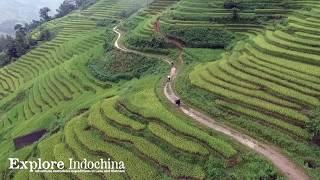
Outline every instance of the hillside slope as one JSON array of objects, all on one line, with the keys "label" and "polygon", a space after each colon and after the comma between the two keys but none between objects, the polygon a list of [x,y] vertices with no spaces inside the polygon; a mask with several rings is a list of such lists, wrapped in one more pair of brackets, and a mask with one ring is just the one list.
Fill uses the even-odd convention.
[{"label": "hillside slope", "polygon": [[[45,26],[58,30],[58,35],[52,40],[37,47],[14,63],[0,69],[0,168],[1,178],[16,179],[146,179],[281,179],[286,178],[269,161],[228,137],[212,130],[193,121],[164,100],[162,85],[169,69],[168,65],[160,60],[174,60],[180,73],[174,86],[184,102],[188,103],[219,119],[223,123],[264,142],[279,146],[283,153],[306,170],[311,177],[319,178],[319,167],[309,167],[310,162],[319,163],[319,148],[309,142],[313,135],[305,129],[308,123],[314,119],[311,114],[319,105],[319,74],[318,23],[319,11],[317,7],[320,3],[316,1],[291,0],[290,9],[284,10],[275,2],[258,3],[252,0],[245,1],[251,6],[263,6],[270,3],[272,7],[250,9],[239,16],[251,21],[244,23],[233,23],[222,19],[229,18],[232,12],[223,9],[223,1],[193,0],[156,0],[149,4],[143,0],[100,0],[86,10],[74,12],[65,17],[48,22]],[[8,169],[7,157],[17,157],[23,160],[41,158],[45,160],[61,160],[68,164],[68,158],[93,160],[108,159],[125,162],[127,173],[30,173],[26,171],[13,171]],[[234,47],[227,50],[189,47],[187,43],[180,47],[183,40],[173,36],[177,29],[189,30],[193,27],[223,28],[239,40]],[[271,12],[277,16],[289,16],[288,22],[276,21],[281,26],[274,26],[266,21],[257,25],[255,19]],[[47,132],[42,138],[29,142],[16,143],[18,140],[31,133],[36,133],[43,129]],[[118,27],[125,37],[120,39],[120,49],[132,48],[131,52],[120,51],[113,47],[117,35],[112,31]],[[167,33],[171,39],[164,38],[161,33]],[[184,60],[187,64],[183,65],[177,60]],[[214,23],[207,17],[214,17]],[[314,9],[310,10],[309,5],[313,5]],[[297,10],[305,6],[305,10]]]},{"label": "hillside slope", "polygon": [[[289,13],[287,19],[274,25],[270,24],[258,29],[250,27],[248,30],[241,25],[231,24],[227,21],[212,26],[224,26],[229,30],[248,35],[248,39],[240,42],[230,51],[224,54],[220,60],[196,65],[188,67],[177,83],[177,90],[183,97],[187,101],[221,120],[228,125],[239,129],[254,137],[273,143],[282,148],[294,159],[312,173],[314,177],[318,177],[319,169],[313,166],[309,166],[310,161],[319,165],[318,157],[320,152],[317,143],[318,136],[310,130],[311,124],[319,123],[318,119],[319,109],[319,53],[320,53],[317,30],[320,24],[316,19],[319,15],[318,2],[314,2],[313,8],[308,8],[310,1],[290,1],[295,5],[299,4],[305,6],[304,10],[295,10]],[[163,23],[172,23],[170,28],[180,26],[198,26],[208,22],[199,20],[204,18],[203,9],[207,9],[208,14],[215,14],[217,8],[202,7],[202,2],[182,1],[173,12],[175,21],[168,19],[171,15],[164,16]],[[186,50],[186,59],[192,59],[191,50]],[[217,13],[217,19],[224,19],[223,13]],[[277,15],[282,11],[274,9]],[[256,9],[256,15],[262,11]],[[200,61],[195,57],[193,61]],[[187,6],[190,11],[186,12]],[[202,11],[198,10],[201,6]]]},{"label": "hillside slope", "polygon": [[[75,12],[63,18],[48,22],[45,26],[59,30],[57,37],[33,50],[14,63],[1,69],[1,99],[0,103],[1,109],[0,146],[1,152],[0,156],[1,160],[0,169],[2,178],[17,179],[59,179],[103,179],[107,178],[118,179],[148,179],[179,178],[184,177],[201,179],[210,176],[210,168],[216,168],[219,173],[228,173],[231,177],[234,173],[243,178],[256,176],[253,172],[260,168],[265,170],[258,176],[282,176],[266,161],[224,137],[204,128],[198,127],[188,119],[180,115],[175,115],[164,107],[154,91],[163,69],[139,80],[133,80],[123,83],[103,82],[95,78],[88,69],[89,62],[101,59],[105,54],[106,49],[112,50],[107,53],[118,54],[112,48],[115,35],[112,31],[112,27],[125,17],[127,12],[133,12],[143,4],[135,1],[101,0],[87,10]],[[127,168],[127,174],[92,174],[88,173],[60,174],[39,174],[26,171],[12,171],[8,169],[7,157],[16,157],[27,160],[38,158],[45,160],[63,160],[67,163],[68,158],[94,160],[112,158],[113,160],[124,161]],[[21,143],[15,143],[30,133],[35,136],[40,130],[48,132],[40,140],[32,144],[36,139],[27,140]],[[255,164],[248,173],[244,173],[250,164]]]}]

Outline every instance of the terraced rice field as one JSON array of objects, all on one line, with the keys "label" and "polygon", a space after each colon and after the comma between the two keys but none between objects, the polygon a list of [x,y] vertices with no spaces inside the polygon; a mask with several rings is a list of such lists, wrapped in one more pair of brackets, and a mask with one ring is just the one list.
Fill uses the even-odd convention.
[{"label": "terraced rice field", "polygon": [[[146,8],[141,11],[136,15],[132,17],[127,21],[124,23],[133,22],[139,25],[137,25],[137,26],[132,29],[128,29],[127,30],[125,26],[123,28],[130,32],[129,35],[137,39],[149,40],[153,37],[154,33],[155,23],[158,17],[165,12],[171,7],[175,5],[175,4],[180,1],[176,0],[154,0],[152,3],[148,4],[147,8]],[[130,46],[130,43],[125,45]],[[139,48],[137,47],[131,47],[134,48]]]},{"label": "terraced rice field", "polygon": [[[217,135],[196,127],[189,122],[182,119],[174,115],[170,112],[162,105],[153,89],[157,81],[158,77],[150,77],[135,82],[137,90],[123,96],[116,96],[102,99],[93,104],[88,111],[72,118],[66,125],[63,132],[58,133],[43,141],[38,145],[41,159],[59,160],[63,160],[68,164],[68,158],[95,160],[110,158],[120,161],[124,161],[126,166],[126,174],[111,173],[79,174],[67,174],[67,178],[92,179],[103,179],[107,178],[118,179],[152,179],[175,178],[191,178],[202,179],[206,177],[206,170],[203,164],[209,156],[220,162],[229,163],[234,157],[243,153],[237,146]],[[238,169],[245,168],[248,164],[265,163],[260,158],[253,160],[247,160],[243,159],[235,168],[231,165],[226,169],[236,173]],[[45,174],[44,179],[57,178],[55,174]],[[66,178],[65,174],[56,174],[60,178]],[[16,176],[23,176],[24,172],[20,172]],[[31,178],[34,174],[24,174]],[[151,103],[155,108],[150,108]]]},{"label": "terraced rice field", "polygon": [[[161,27],[218,27],[249,35],[247,39],[238,43],[232,51],[224,53],[223,58],[217,61],[209,62],[211,55],[225,50],[199,49],[188,48],[185,52],[206,60],[194,62],[185,66],[197,64],[185,78],[194,92],[205,92],[203,97],[197,97],[198,93],[192,94],[193,98],[199,100],[202,108],[210,104],[215,106],[203,110],[218,108],[213,115],[227,118],[221,120],[227,125],[248,134],[258,141],[271,143],[282,148],[284,154],[291,158],[293,162],[303,166],[310,176],[317,178],[320,174],[317,168],[308,168],[304,160],[311,159],[319,164],[320,151],[310,143],[312,135],[307,129],[308,123],[312,120],[311,112],[320,106],[320,19],[320,2],[313,0],[288,0],[289,8],[282,8],[283,4],[276,1],[266,1],[244,0],[242,3],[251,8],[241,11],[239,15],[246,22],[236,23],[229,21],[232,16],[232,10],[223,8],[223,0],[155,0],[151,2],[143,0],[100,0],[87,9],[73,12],[65,17],[48,22],[46,26],[59,31],[53,40],[42,44],[28,53],[12,64],[0,69],[0,162],[7,162],[8,157],[64,161],[67,167],[70,158],[96,161],[109,158],[118,161],[125,161],[126,173],[47,173],[39,174],[26,171],[9,171],[6,163],[0,163],[0,178],[7,177],[14,179],[183,179],[267,179],[284,178],[270,162],[230,139],[196,123],[165,102],[159,89],[159,84],[164,76],[163,72],[149,74],[129,81],[124,80],[116,83],[98,81],[88,70],[87,65],[93,60],[100,60],[105,54],[105,49],[111,49],[116,36],[112,31],[113,26],[119,27],[122,33],[126,35],[124,45],[140,55],[149,55],[139,50],[151,50],[157,54],[148,54],[153,57],[162,58],[165,51],[172,52],[172,47],[165,49],[147,49],[142,46],[131,46],[127,39],[134,38],[140,41],[148,41],[160,35],[155,22],[160,22]],[[49,132],[35,144],[16,150],[12,141],[18,137],[40,129],[45,129]],[[268,23],[260,23],[253,22],[260,17],[267,17],[276,21],[279,16],[289,16],[287,23],[280,23],[276,28]],[[307,9],[313,7],[310,11],[297,9],[303,6]],[[108,22],[107,26],[97,25],[104,21]],[[181,60],[185,57],[181,49]],[[179,77],[176,86],[181,85]]]},{"label": "terraced rice field", "polygon": [[[252,43],[247,43],[240,52],[236,52],[222,60],[202,66],[198,66],[190,76],[192,83],[221,96],[221,101],[217,102],[225,108],[241,114],[249,115],[255,118],[262,119],[265,123],[270,124],[285,130],[290,131],[293,135],[307,139],[311,138],[304,128],[309,119],[306,110],[319,106],[319,92],[320,88],[319,83],[319,55],[320,49],[318,45],[308,44],[306,39],[299,38],[296,34],[303,32],[307,34],[303,29],[296,28],[294,34],[290,34],[284,30],[268,31],[254,38]],[[289,27],[297,27],[296,17],[292,16],[289,20]],[[307,20],[303,23],[308,24]]]},{"label": "terraced rice field", "polygon": [[311,112],[320,106],[320,85],[319,87],[320,79],[319,63],[320,57],[320,39],[316,38],[317,30],[320,26],[320,21],[314,21],[314,18],[320,16],[315,9],[307,12],[301,11],[295,15],[290,15],[288,19],[288,25],[274,31],[266,30],[262,33],[260,33],[249,42],[237,44],[237,50],[225,55],[221,60],[205,64],[197,65],[189,76],[191,84],[216,96],[215,102],[220,110],[230,113],[238,117],[247,117],[246,122],[242,121],[231,121],[235,125],[246,129],[253,134],[259,132],[257,135],[265,138],[285,148],[297,152],[297,149],[293,150],[288,146],[283,145],[278,134],[270,135],[266,135],[268,130],[262,133],[261,129],[276,129],[277,131],[290,136],[286,138],[299,142],[303,142],[310,145],[312,135],[307,130],[307,126],[311,120],[312,116]]},{"label": "terraced rice field", "polygon": [[[136,1],[101,0],[94,5],[83,11],[76,11],[65,17],[49,22],[46,27],[58,29],[60,33],[51,41],[47,42],[32,50],[16,62],[0,70],[1,108],[0,134],[2,140],[0,144],[1,150],[0,156],[2,162],[7,162],[7,157],[16,157],[27,160],[38,158],[45,160],[63,160],[67,167],[69,158],[95,160],[111,158],[111,159],[125,162],[126,168],[126,174],[91,173],[41,174],[19,171],[15,172],[8,170],[6,163],[1,163],[0,169],[1,177],[10,177],[16,179],[107,179],[141,179],[188,178],[203,179],[208,176],[207,158],[225,165],[226,169],[219,170],[233,172],[242,178],[250,175],[240,173],[250,164],[258,164],[253,168],[268,167],[269,163],[253,153],[249,153],[228,139],[203,128],[197,127],[183,116],[177,116],[167,110],[159,100],[154,90],[159,77],[155,76],[134,81],[124,87],[114,84],[97,80],[88,72],[87,65],[89,61],[100,58],[104,53],[103,44],[111,44],[115,35],[110,31],[113,27],[103,27],[97,26],[97,22],[106,19],[117,22],[122,18],[121,12],[131,10],[136,7]],[[13,139],[43,128],[48,130],[48,134],[34,144],[18,150],[14,148]],[[159,8],[159,13],[174,2],[161,0],[151,4],[148,8]],[[145,17],[151,18],[156,17],[147,8],[143,13],[151,13]],[[130,85],[140,88],[135,91],[130,88],[129,94],[127,90]],[[232,163],[240,157],[244,158],[236,164]],[[273,173],[278,173],[272,166]]]},{"label": "terraced rice field", "polygon": [[108,2],[100,0],[89,8],[81,12],[80,14],[83,15],[90,17],[96,20],[107,19],[117,20],[121,20],[122,16],[122,13],[131,11],[132,10],[137,10],[145,5],[147,1],[141,0],[137,1],[131,0],[109,0]]},{"label": "terraced rice field", "polygon": [[[267,18],[275,21],[281,17],[285,17],[286,16],[296,9],[301,8],[301,6],[305,6],[312,5],[302,1],[298,1],[295,0],[287,1],[287,5],[280,1],[265,1],[263,0],[258,2],[254,0],[249,0],[241,1],[241,6],[246,7],[247,8],[241,10],[238,14],[241,20],[242,21],[232,21],[233,16],[232,9],[228,9],[224,8],[224,1],[220,0],[201,0],[197,1],[191,0],[181,0],[178,4],[169,10],[165,15],[161,17],[161,22],[162,26],[173,27],[211,27],[224,28],[231,31],[243,33],[249,35],[256,34],[263,31],[266,23],[258,19],[265,19]],[[315,5],[319,5],[319,1],[312,1]]]},{"label": "terraced rice field", "polygon": [[[293,0],[288,2],[287,6],[291,8],[284,8],[283,2],[277,2],[263,1],[255,2],[255,0],[247,0],[241,3],[248,8],[240,11],[239,16],[242,21],[232,21],[232,9],[227,9],[223,7],[225,1],[219,0],[212,1],[206,0],[195,1],[193,0],[154,0],[145,10],[138,13],[138,15],[132,17],[128,20],[136,23],[139,25],[131,29],[124,26],[123,29],[130,31],[129,35],[137,39],[148,41],[155,36],[155,24],[158,18],[161,25],[160,29],[172,29],[184,27],[204,27],[221,28],[250,36],[262,33],[266,26],[271,22],[278,22],[281,17],[285,17],[295,10],[300,8],[303,6],[309,6],[310,4],[303,1],[299,1]],[[126,46],[136,49],[140,49],[127,42]],[[268,19],[270,20],[268,24],[262,19]],[[274,27],[268,26],[267,27],[274,30]],[[315,6],[320,2],[314,2]]]},{"label": "terraced rice field", "polygon": [[156,15],[163,12],[165,10],[169,7],[170,7],[179,1],[180,0],[154,0],[153,2],[149,4],[145,10],[145,11],[147,14]]},{"label": "terraced rice field", "polygon": [[[57,36],[51,41],[42,44],[19,59],[18,61],[0,69],[0,101],[1,111],[0,132],[2,139],[0,143],[1,149],[1,161],[6,162],[8,156],[14,151],[13,140],[14,138],[34,131],[41,128],[49,128],[59,127],[58,121],[62,122],[70,116],[85,107],[91,104],[97,99],[114,94],[117,90],[109,88],[112,86],[108,83],[98,81],[88,72],[86,65],[88,61],[102,56],[104,51],[103,46],[105,41],[113,41],[114,35],[111,30],[106,33],[106,27],[97,27],[97,23],[99,19],[110,18],[116,21],[121,18],[120,12],[136,5],[137,1],[124,1],[100,0],[97,4],[82,12],[74,12],[65,17],[49,22],[47,26],[54,28],[59,30]],[[6,164],[2,162],[0,170],[2,172],[5,170]],[[112,10],[104,8],[112,5]]]}]

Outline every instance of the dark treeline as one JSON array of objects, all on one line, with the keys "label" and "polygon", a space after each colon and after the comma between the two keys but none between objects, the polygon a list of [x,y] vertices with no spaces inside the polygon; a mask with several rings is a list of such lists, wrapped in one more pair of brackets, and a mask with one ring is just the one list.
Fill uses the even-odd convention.
[{"label": "dark treeline", "polygon": [[[29,23],[25,23],[24,25],[20,24],[15,25],[14,30],[15,28],[15,37],[7,36],[0,36],[0,67],[4,66],[10,63],[16,61],[20,57],[25,54],[31,49],[38,45],[42,41],[48,41],[54,37],[54,32],[51,32],[49,29],[40,27],[42,24],[51,20],[62,17],[66,15],[72,11],[76,9],[85,9],[97,1],[95,0],[65,0],[59,7],[56,11],[57,13],[53,17],[49,16],[49,12],[51,11],[48,7],[44,7],[40,9],[39,14],[40,20],[33,20]],[[31,32],[39,27],[40,32],[38,37],[32,37]]]}]

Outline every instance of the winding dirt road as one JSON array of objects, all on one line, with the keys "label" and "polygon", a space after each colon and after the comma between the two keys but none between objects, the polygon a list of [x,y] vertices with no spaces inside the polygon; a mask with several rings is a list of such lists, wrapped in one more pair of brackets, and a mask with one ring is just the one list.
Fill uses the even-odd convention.
[{"label": "winding dirt road", "polygon": [[[255,139],[222,124],[218,122],[212,118],[194,109],[183,103],[179,108],[182,112],[196,121],[216,131],[224,134],[230,137],[245,146],[262,155],[272,162],[281,172],[291,180],[309,180],[311,179],[302,168],[289,159],[286,155],[281,152],[281,150],[271,145],[260,142]],[[164,93],[166,97],[171,103],[175,104],[175,101],[181,98],[173,91],[173,85],[175,80],[177,76],[177,69],[174,65],[170,71],[170,75],[172,79],[170,82],[167,82],[164,88]],[[115,47],[121,51],[135,53],[151,57],[155,57],[155,55],[149,53],[141,52],[135,50],[131,50],[125,47],[119,42],[123,34],[117,27],[112,28],[114,32],[118,34],[118,36],[114,44]],[[172,61],[165,59],[167,63],[171,64]],[[183,58],[180,55],[179,58]],[[183,49],[180,53],[182,54]]]}]

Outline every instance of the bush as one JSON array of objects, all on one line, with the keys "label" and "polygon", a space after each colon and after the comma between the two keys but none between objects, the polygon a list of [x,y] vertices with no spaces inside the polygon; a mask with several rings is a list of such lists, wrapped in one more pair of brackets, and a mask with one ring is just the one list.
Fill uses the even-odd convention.
[{"label": "bush", "polygon": [[48,41],[52,39],[53,39],[54,35],[55,34],[48,29],[43,29],[40,31],[39,40],[42,41]]},{"label": "bush", "polygon": [[208,179],[223,179],[223,177],[226,177],[226,173],[225,172],[227,168],[226,164],[220,159],[217,158],[212,156],[209,156],[207,163],[205,164],[205,168],[207,173]]},{"label": "bush", "polygon": [[232,44],[233,40],[235,39],[235,35],[232,32],[225,29],[219,28],[197,27],[182,27],[180,28],[170,30],[169,28],[168,33],[167,31],[168,36],[174,37],[184,42],[186,47],[199,48],[225,48]]},{"label": "bush", "polygon": [[98,27],[108,27],[112,26],[117,23],[117,20],[105,19],[101,19],[103,20],[98,20],[96,24]]},{"label": "bush", "polygon": [[130,46],[137,47],[140,49],[159,49],[165,48],[169,46],[168,43],[166,43],[164,38],[158,34],[153,34],[151,38],[143,38],[139,36],[129,36],[126,40],[126,41]]},{"label": "bush", "polygon": [[107,29],[105,34],[107,34],[107,36],[105,36],[104,41],[104,45],[103,45],[105,52],[111,51],[114,47],[113,41],[114,42],[115,35],[112,31],[112,30]]},{"label": "bush", "polygon": [[312,168],[314,169],[318,167],[317,163],[314,159],[310,158],[306,158],[304,161],[304,163],[307,167]]},{"label": "bush", "polygon": [[320,117],[317,117],[313,119],[307,124],[308,131],[313,135],[311,136],[315,137],[320,136]]}]

